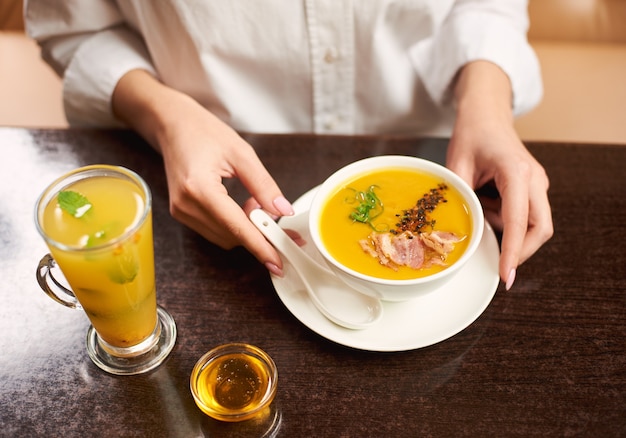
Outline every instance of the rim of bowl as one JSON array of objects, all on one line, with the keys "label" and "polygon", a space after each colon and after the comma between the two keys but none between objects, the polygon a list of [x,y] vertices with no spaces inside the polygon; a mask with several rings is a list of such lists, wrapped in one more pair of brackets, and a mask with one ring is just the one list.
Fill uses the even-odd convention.
[{"label": "rim of bowl", "polygon": [[[317,249],[327,261],[341,271],[353,277],[381,285],[416,285],[433,281],[451,274],[460,268],[473,255],[481,240],[484,230],[484,213],[478,197],[468,184],[455,173],[443,166],[432,161],[417,157],[404,155],[382,155],[362,159],[351,163],[339,169],[330,175],[320,186],[313,198],[309,212],[309,230],[312,239]],[[441,271],[428,276],[402,280],[386,279],[370,276],[351,269],[340,263],[328,252],[322,243],[317,224],[321,208],[331,192],[335,190],[340,184],[351,178],[372,170],[379,170],[385,168],[403,168],[419,170],[443,178],[457,189],[466,201],[470,209],[472,228],[471,238],[467,248],[458,260]]]}]

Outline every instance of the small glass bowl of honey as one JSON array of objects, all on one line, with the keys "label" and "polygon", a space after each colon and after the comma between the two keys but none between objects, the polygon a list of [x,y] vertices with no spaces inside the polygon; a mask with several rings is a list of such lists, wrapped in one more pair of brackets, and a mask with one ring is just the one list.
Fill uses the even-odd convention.
[{"label": "small glass bowl of honey", "polygon": [[273,400],[276,393],[278,373],[274,362],[269,355],[259,348],[255,346],[243,343],[232,343],[219,346],[209,351],[199,359],[192,371],[190,381],[191,392],[199,409],[212,418],[223,421],[233,422],[246,420],[263,414]]}]

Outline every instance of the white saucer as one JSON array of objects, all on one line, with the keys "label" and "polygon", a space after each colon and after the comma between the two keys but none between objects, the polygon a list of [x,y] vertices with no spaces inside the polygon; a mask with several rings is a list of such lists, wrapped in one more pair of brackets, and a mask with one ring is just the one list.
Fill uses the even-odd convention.
[{"label": "white saucer", "polygon": [[[288,261],[283,260],[285,274],[283,278],[272,275],[272,281],[279,297],[291,313],[310,329],[322,336],[339,344],[362,350],[387,352],[411,350],[428,346],[444,340],[460,332],[476,320],[485,310],[495,294],[498,284],[499,247],[493,229],[487,223],[482,240],[474,255],[460,271],[440,290],[423,297],[400,303],[384,302],[384,314],[382,320],[373,327],[363,330],[351,330],[338,326],[324,317],[309,299],[302,283]],[[321,263],[325,263],[311,241],[308,229],[308,209],[317,188],[313,188],[294,202],[295,216],[281,218],[279,222],[283,228],[296,230],[308,243],[302,247],[308,254]]]}]

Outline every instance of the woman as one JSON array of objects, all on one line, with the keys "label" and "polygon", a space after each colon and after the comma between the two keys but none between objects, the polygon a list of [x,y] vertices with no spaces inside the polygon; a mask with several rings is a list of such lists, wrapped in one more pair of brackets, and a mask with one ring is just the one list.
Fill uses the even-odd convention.
[{"label": "woman", "polygon": [[[494,182],[502,200],[484,201],[487,217],[494,226],[503,230],[499,275],[509,290],[515,279],[517,266],[533,254],[553,233],[546,172],[524,147],[513,128],[513,117],[535,106],[542,94],[538,62],[526,40],[527,21],[526,0],[374,0],[366,2],[309,0],[221,1],[145,0],[59,2],[53,9],[46,0],[29,0],[24,8],[28,33],[41,44],[43,56],[64,79],[64,101],[67,118],[72,125],[106,126],[125,125],[136,130],[164,156],[172,215],[223,249],[243,245],[274,274],[283,275],[280,256],[246,217],[251,208],[262,208],[277,216],[294,214],[290,205],[251,147],[236,132],[304,132],[343,134],[383,133],[451,136],[446,165],[475,188]],[[242,208],[228,196],[222,179],[238,177],[252,195]]]}]

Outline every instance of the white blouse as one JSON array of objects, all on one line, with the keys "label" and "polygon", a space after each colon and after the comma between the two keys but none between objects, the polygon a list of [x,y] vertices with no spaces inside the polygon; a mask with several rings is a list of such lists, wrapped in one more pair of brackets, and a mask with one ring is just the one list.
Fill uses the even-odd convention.
[{"label": "white blouse", "polygon": [[525,37],[528,25],[527,0],[135,0],[80,0],[70,1],[28,0],[25,7],[27,32],[41,44],[43,56],[63,78],[65,112],[71,125],[112,126],[119,124],[112,114],[110,100],[117,81],[130,69],[146,69],[170,87],[185,92],[237,130],[253,132],[305,132],[347,134],[379,133],[449,135],[454,114],[450,90],[456,74],[467,61],[487,60],[499,65],[512,81],[514,114],[529,110],[541,100],[542,90],[539,64]]}]

